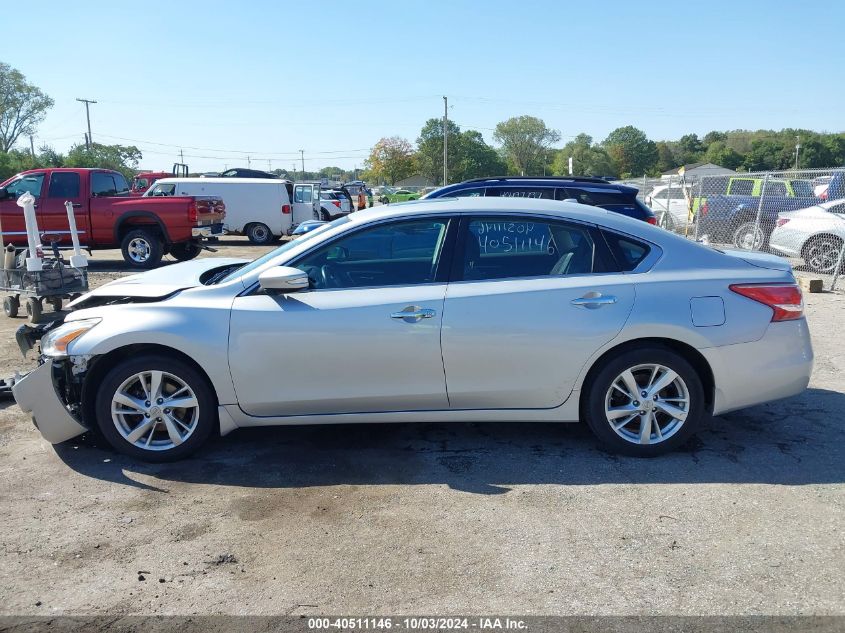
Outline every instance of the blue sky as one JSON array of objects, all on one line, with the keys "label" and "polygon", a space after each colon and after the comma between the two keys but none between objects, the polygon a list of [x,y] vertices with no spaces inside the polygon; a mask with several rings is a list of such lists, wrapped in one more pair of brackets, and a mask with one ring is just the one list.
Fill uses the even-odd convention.
[{"label": "blue sky", "polygon": [[91,108],[93,135],[97,142],[135,144],[144,151],[143,168],[171,168],[181,146],[193,171],[246,165],[249,154],[253,167],[291,168],[304,148],[307,170],[330,164],[360,168],[371,146],[382,136],[402,135],[413,141],[427,118],[443,115],[442,95],[449,96],[450,115],[460,126],[478,129],[490,143],[496,122],[521,114],[540,116],[566,140],[583,131],[601,140],[613,128],[632,123],[657,141],[715,129],[804,127],[821,131],[845,131],[845,48],[842,44],[845,4],[837,0],[793,2],[633,2],[629,1],[413,2],[193,2],[58,2],[50,0],[29,6],[38,18],[3,30],[0,59],[19,69],[57,102],[35,138],[64,151],[85,132],[84,108],[76,96],[98,100]]}]

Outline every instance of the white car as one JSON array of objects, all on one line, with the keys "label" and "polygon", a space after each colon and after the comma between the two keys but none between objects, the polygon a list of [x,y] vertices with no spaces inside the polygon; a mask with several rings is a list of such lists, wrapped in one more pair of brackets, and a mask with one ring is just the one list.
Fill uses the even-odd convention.
[{"label": "white car", "polygon": [[680,186],[661,185],[654,188],[650,194],[645,197],[645,202],[654,212],[658,218],[658,225],[668,230],[677,230],[682,229],[688,224],[689,210],[689,203],[687,198],[689,191]]},{"label": "white car", "polygon": [[769,245],[775,250],[787,256],[803,258],[808,269],[819,273],[833,273],[837,265],[845,263],[840,257],[845,241],[845,199],[838,199],[803,209],[779,213],[776,226],[771,235]]},{"label": "white car", "polygon": [[[586,421],[598,438],[613,450],[637,456],[653,456],[682,445],[709,416],[796,394],[808,385],[813,355],[800,291],[785,259],[763,253],[723,253],[621,214],[573,203],[523,198],[447,198],[380,207],[344,216],[248,263],[240,260],[205,258],[117,280],[78,298],[65,320],[18,334],[22,351],[40,341],[42,365],[13,384],[14,397],[49,442],[60,442],[96,428],[114,448],[137,458],[158,461],[178,459],[198,449],[209,436],[242,427],[363,422]],[[327,367],[343,380],[324,381]]]},{"label": "white car", "polygon": [[347,214],[351,212],[351,203],[349,198],[344,192],[333,190],[320,190],[320,199],[321,207],[319,220],[328,221],[338,216]]},{"label": "white car", "polygon": [[253,244],[269,244],[276,238],[290,233],[300,222],[313,219],[319,211],[319,184],[295,184],[289,181],[273,179],[224,177],[199,177],[195,178],[167,178],[159,180],[145,192],[144,197],[155,197],[179,195],[199,196],[212,195],[221,197],[226,205],[225,227],[228,232],[246,235]]}]

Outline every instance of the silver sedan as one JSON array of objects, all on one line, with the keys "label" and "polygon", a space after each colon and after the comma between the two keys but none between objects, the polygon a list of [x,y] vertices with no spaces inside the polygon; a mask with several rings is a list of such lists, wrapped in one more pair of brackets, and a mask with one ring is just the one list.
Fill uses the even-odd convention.
[{"label": "silver sedan", "polygon": [[682,445],[709,416],[796,394],[807,387],[812,367],[812,350],[800,292],[787,262],[775,256],[746,252],[721,252],[619,214],[571,203],[535,199],[469,198],[414,202],[356,213],[327,224],[253,261],[204,258],[108,283],[77,300],[65,322],[18,333],[24,352],[40,340],[41,366],[15,383],[14,396],[50,443],[62,442],[89,429],[98,431],[118,450],[141,459],[164,461],[188,456],[210,437],[242,427],[361,422],[456,421],[584,421],[611,450],[635,456],[654,456]]}]

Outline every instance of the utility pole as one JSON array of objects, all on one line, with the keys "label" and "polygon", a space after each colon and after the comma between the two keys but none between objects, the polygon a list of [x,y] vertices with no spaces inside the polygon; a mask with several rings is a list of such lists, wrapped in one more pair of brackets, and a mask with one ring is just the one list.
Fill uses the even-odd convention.
[{"label": "utility pole", "polygon": [[300,149],[299,151],[301,155],[301,162],[302,170],[303,176],[305,172],[304,161],[304,150]]},{"label": "utility pole", "polygon": [[76,101],[85,103],[87,125],[88,131],[86,145],[87,149],[91,150],[91,145],[93,142],[91,131],[90,115],[89,108],[89,104],[95,104],[98,102],[95,100],[83,99],[77,98]]},{"label": "utility pole", "polygon": [[35,158],[34,143],[34,139],[33,135],[29,135],[31,150],[31,155],[33,159]]},{"label": "utility pole", "polygon": [[267,164],[268,162],[268,172],[271,172],[272,170],[272,163],[271,159],[268,159]]},{"label": "utility pole", "polygon": [[296,180],[296,164],[297,163],[293,162],[293,172],[294,178],[293,176],[294,183]]},{"label": "utility pole", "polygon": [[180,163],[183,164],[184,164],[184,158],[183,151],[180,147]]},{"label": "utility pole", "polygon": [[799,158],[801,145],[800,144],[800,135],[796,135],[795,156],[795,171],[798,171],[799,167]]},{"label": "utility pole", "polygon": [[443,133],[443,184],[444,186],[448,184],[448,101],[446,96],[443,96],[444,104]]},{"label": "utility pole", "polygon": [[247,156],[248,166],[248,168],[251,168],[251,160],[250,156]]}]

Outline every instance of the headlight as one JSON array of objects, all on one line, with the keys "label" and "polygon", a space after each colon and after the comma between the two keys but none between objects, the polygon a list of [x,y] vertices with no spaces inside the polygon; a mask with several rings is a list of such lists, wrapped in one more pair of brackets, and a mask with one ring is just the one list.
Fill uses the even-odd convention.
[{"label": "headlight", "polygon": [[42,338],[40,343],[42,355],[55,358],[67,356],[67,351],[68,345],[88,331],[100,322],[101,318],[90,318],[65,323],[50,332]]}]

